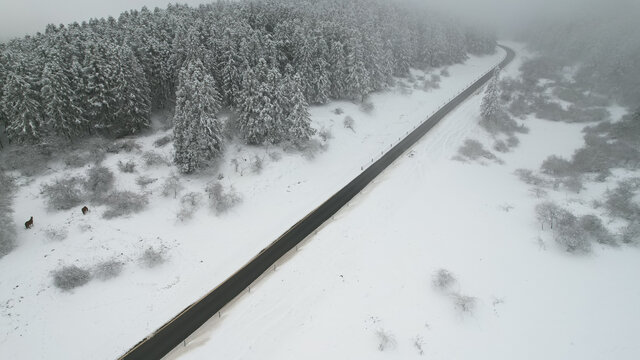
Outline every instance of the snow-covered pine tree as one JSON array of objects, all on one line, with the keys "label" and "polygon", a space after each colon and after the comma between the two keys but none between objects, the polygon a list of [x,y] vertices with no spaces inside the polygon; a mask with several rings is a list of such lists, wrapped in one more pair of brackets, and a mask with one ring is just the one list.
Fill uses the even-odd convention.
[{"label": "snow-covered pine tree", "polygon": [[336,41],[331,44],[329,55],[329,67],[330,95],[332,99],[342,99],[347,97],[347,86],[346,81],[347,67],[344,49],[342,42]]},{"label": "snow-covered pine tree", "polygon": [[348,97],[353,100],[364,100],[365,96],[371,91],[370,85],[370,75],[365,66],[364,62],[363,47],[361,43],[354,38],[350,43],[347,51],[346,72],[346,92]]},{"label": "snow-covered pine tree", "polygon": [[223,148],[222,125],[216,115],[220,108],[220,99],[213,77],[207,74],[203,64],[199,59],[188,59],[180,72],[176,97],[176,105],[174,119],[174,147],[175,151],[174,162],[182,173],[191,173],[204,166],[206,162],[220,155]]},{"label": "snow-covered pine tree", "polygon": [[308,105],[300,86],[300,74],[292,75],[290,71],[284,71],[287,73],[281,86],[284,97],[284,119],[282,122],[282,129],[285,134],[284,138],[294,143],[299,143],[307,141],[315,132],[310,123],[311,122],[308,110]]},{"label": "snow-covered pine tree", "polygon": [[111,133],[117,136],[130,134],[134,134],[149,126],[151,103],[149,96],[151,92],[143,70],[130,48],[125,45],[118,47],[117,57],[120,63],[117,72],[114,76],[116,79],[115,88],[113,92],[116,108],[114,111],[114,122]]},{"label": "snow-covered pine tree", "polygon": [[274,85],[278,76],[275,68],[269,69],[265,60],[261,58],[254,70],[248,66],[243,76],[243,80],[241,96],[241,100],[238,107],[239,112],[238,125],[241,135],[246,142],[250,144],[262,144],[266,142],[275,143],[279,138],[278,134],[279,130],[276,124],[281,113],[280,103],[274,102],[274,99],[279,99],[281,95],[274,96]]},{"label": "snow-covered pine tree", "polygon": [[48,131],[55,135],[69,139],[76,137],[82,130],[80,126],[83,123],[82,118],[82,111],[74,100],[77,95],[74,93],[68,78],[60,64],[60,59],[56,53],[50,55],[49,60],[45,66],[41,80],[42,86],[40,92],[43,110],[44,123]]},{"label": "snow-covered pine tree", "polygon": [[500,110],[499,95],[498,81],[499,75],[499,67],[494,70],[493,76],[490,80],[485,91],[481,104],[481,120],[488,122],[493,122],[497,121],[497,116]]},{"label": "snow-covered pine tree", "polygon": [[39,95],[38,91],[34,89],[35,80],[29,77],[22,65],[18,65],[16,68],[8,71],[3,89],[3,97],[1,103],[4,114],[8,120],[7,133],[8,138],[20,142],[38,142],[43,136],[43,123]]}]

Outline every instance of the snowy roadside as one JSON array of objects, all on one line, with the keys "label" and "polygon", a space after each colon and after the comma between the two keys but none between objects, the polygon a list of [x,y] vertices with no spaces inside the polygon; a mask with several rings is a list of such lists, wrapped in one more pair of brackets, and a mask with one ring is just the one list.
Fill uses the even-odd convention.
[{"label": "snowy roadside", "polygon": [[[469,83],[501,60],[504,54],[500,49],[496,55],[470,58],[466,63],[448,67],[449,77],[442,77],[439,89],[427,92],[412,88],[371,95],[375,108],[369,113],[362,112],[355,103],[339,102],[311,109],[313,125],[327,135],[326,150],[317,152],[311,160],[296,153],[230,144],[218,172],[189,178],[183,184],[183,193],[196,192],[204,194],[205,184],[219,174],[225,175],[221,182],[226,186],[232,185],[243,198],[242,204],[217,217],[204,206],[187,222],[177,221],[176,214],[180,208],[178,199],[160,197],[160,180],[146,187],[150,194],[148,210],[134,216],[106,221],[101,218],[102,208],[97,207],[85,217],[77,209],[48,213],[40,189],[41,185],[58,178],[82,175],[86,169],[68,170],[61,164],[33,181],[23,179],[16,197],[15,216],[16,222],[33,215],[36,225],[32,231],[19,233],[17,249],[0,261],[1,325],[0,343],[7,358],[57,358],[76,359],[116,357],[228,276],[300,218],[355,176],[363,165],[402,136]],[[125,265],[119,277],[105,281],[94,280],[68,293],[52,287],[51,272],[64,265],[87,267],[115,258]],[[147,167],[140,165],[134,174],[118,173],[118,161],[139,161],[139,152],[152,150],[169,157],[171,145],[156,150],[152,144],[165,133],[135,139],[141,147],[139,151],[111,155],[102,163],[117,174],[116,187],[123,190],[136,188],[136,176],[141,175],[159,179],[167,178],[173,169],[167,166]],[[163,253],[165,261],[150,269],[143,260],[145,251],[150,247]],[[345,128],[343,121],[347,115],[354,120],[354,130]],[[251,162],[257,157],[262,159],[262,168],[256,170]],[[337,116],[335,108],[339,108],[344,112]],[[416,79],[424,75],[415,72]]]},{"label": "snowy roadside", "polygon": [[[278,359],[375,358],[500,359],[526,358],[565,359],[637,359],[640,346],[633,336],[640,331],[640,290],[635,277],[640,271],[637,248],[598,246],[591,255],[575,256],[558,247],[535,219],[534,207],[540,200],[513,173],[518,168],[537,168],[550,155],[567,156],[583,145],[582,124],[569,124],[529,118],[525,121],[530,133],[521,136],[521,143],[513,152],[499,155],[505,164],[451,161],[465,138],[473,137],[489,147],[493,140],[477,123],[481,99],[478,95],[459,107],[393,166],[301,247],[297,253],[252,287],[250,294],[243,295],[217,319],[213,319],[166,358],[171,359]],[[580,210],[580,200],[595,196],[603,189],[587,189],[579,196],[563,195],[562,205]],[[449,270],[455,279],[448,287],[434,288],[431,277],[441,268]],[[504,74],[515,77],[524,51],[516,44],[509,44],[520,54]]]}]

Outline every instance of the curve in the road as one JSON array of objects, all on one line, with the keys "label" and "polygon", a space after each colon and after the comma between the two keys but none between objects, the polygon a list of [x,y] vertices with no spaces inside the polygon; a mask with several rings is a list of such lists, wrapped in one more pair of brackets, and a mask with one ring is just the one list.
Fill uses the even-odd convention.
[{"label": "curve in the road", "polygon": [[[293,226],[230,277],[203,297],[185,309],[151,335],[141,341],[119,359],[121,360],[141,360],[160,359],[178,345],[249,286],[279,259],[325,222],[371,182],[379,174],[421,138],[446,115],[488,81],[493,74],[491,70],[483,76],[432,115],[400,142],[339,191]],[[502,68],[512,61],[515,55],[513,49],[500,45],[507,53],[505,58],[498,66]]]}]

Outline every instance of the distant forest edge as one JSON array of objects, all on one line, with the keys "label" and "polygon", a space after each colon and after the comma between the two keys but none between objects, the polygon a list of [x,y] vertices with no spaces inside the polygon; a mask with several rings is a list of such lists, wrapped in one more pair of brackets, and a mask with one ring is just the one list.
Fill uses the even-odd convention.
[{"label": "distant forest edge", "polygon": [[251,144],[306,141],[313,134],[307,109],[308,104],[325,104],[331,99],[364,100],[367,94],[393,85],[393,76],[408,76],[410,67],[421,69],[463,62],[471,54],[486,54],[495,52],[496,41],[493,34],[465,26],[421,6],[377,0],[328,0],[314,1],[271,0],[267,1],[218,2],[193,8],[186,5],[169,5],[167,9],[124,11],[118,18],[96,19],[64,26],[48,25],[45,32],[0,44],[0,124],[10,143],[40,143],[55,139],[73,139],[90,135],[118,137],[137,133],[150,126],[150,113],[160,110],[174,111],[176,163],[186,163],[181,171],[190,172],[199,167],[201,161],[217,156],[223,148],[222,125],[216,115],[222,108],[237,112],[234,126],[243,140]]}]

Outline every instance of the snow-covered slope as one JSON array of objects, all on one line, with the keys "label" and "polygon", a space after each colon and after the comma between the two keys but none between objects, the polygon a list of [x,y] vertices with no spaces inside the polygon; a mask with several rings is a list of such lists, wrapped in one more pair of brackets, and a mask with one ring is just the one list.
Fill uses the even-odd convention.
[{"label": "snow-covered slope", "polygon": [[[142,191],[135,183],[136,177],[142,175],[159,179],[148,186],[150,205],[143,213],[105,221],[101,216],[105,208],[97,206],[85,217],[77,210],[47,212],[40,186],[55,179],[83,175],[87,169],[67,169],[61,164],[53,164],[46,174],[35,179],[21,178],[15,200],[15,220],[18,225],[34,215],[35,225],[29,232],[19,228],[18,248],[0,260],[0,341],[3,357],[15,359],[111,359],[118,356],[231,274],[308,212],[358,174],[360,169],[454,95],[501,60],[505,53],[500,49],[496,55],[470,58],[466,63],[449,67],[450,77],[442,77],[439,89],[427,92],[409,87],[408,91],[398,89],[370,96],[375,108],[371,113],[362,112],[356,104],[341,102],[311,109],[313,126],[332,134],[332,138],[321,142],[329,148],[314,154],[313,159],[277,148],[248,147],[238,144],[229,145],[219,168],[209,173],[183,179],[184,192],[199,192],[206,200],[205,185],[222,174],[224,186],[232,186],[243,196],[243,202],[226,213],[217,216],[205,205],[187,222],[178,222],[179,200],[160,196],[161,183],[174,169],[168,166],[145,167],[140,160],[141,151],[154,150],[170,157],[171,144],[156,150],[152,144],[163,132],[136,139],[142,150],[108,156],[103,164],[117,174],[116,187],[122,190]],[[112,259],[124,263],[124,269],[118,277],[104,281],[94,279],[85,285],[65,293],[53,286],[51,272],[69,264],[90,269],[100,262]],[[141,266],[139,258],[149,246],[162,251],[168,260],[152,268]],[[137,172],[133,174],[120,173],[117,168],[118,161],[137,161]],[[250,165],[256,155],[263,160],[263,170],[254,174]],[[343,127],[344,116],[351,116],[355,122],[354,131]],[[345,113],[338,115],[333,111],[339,107]],[[415,72],[416,79],[424,74]]]},{"label": "snow-covered slope", "polygon": [[[638,359],[640,348],[636,335],[640,330],[640,290],[636,274],[640,274],[639,249],[626,246],[617,248],[597,246],[591,255],[573,255],[561,250],[535,220],[534,207],[539,201],[513,173],[517,168],[538,168],[547,155],[569,155],[582,144],[581,126],[528,118],[529,134],[521,136],[521,144],[511,153],[500,155],[504,165],[467,163],[452,160],[465,138],[472,137],[490,146],[492,140],[477,124],[481,96],[475,96],[449,115],[407,154],[384,172],[379,178],[293,254],[251,287],[250,293],[243,295],[200,329],[169,355],[167,359],[411,359]],[[458,280],[446,291],[434,288],[431,276],[440,268],[448,269]],[[578,197],[555,194],[565,206],[577,208],[593,194],[586,190]],[[467,312],[455,307],[455,293],[475,297],[475,306]],[[507,75],[517,75],[518,61],[506,69]]]}]

